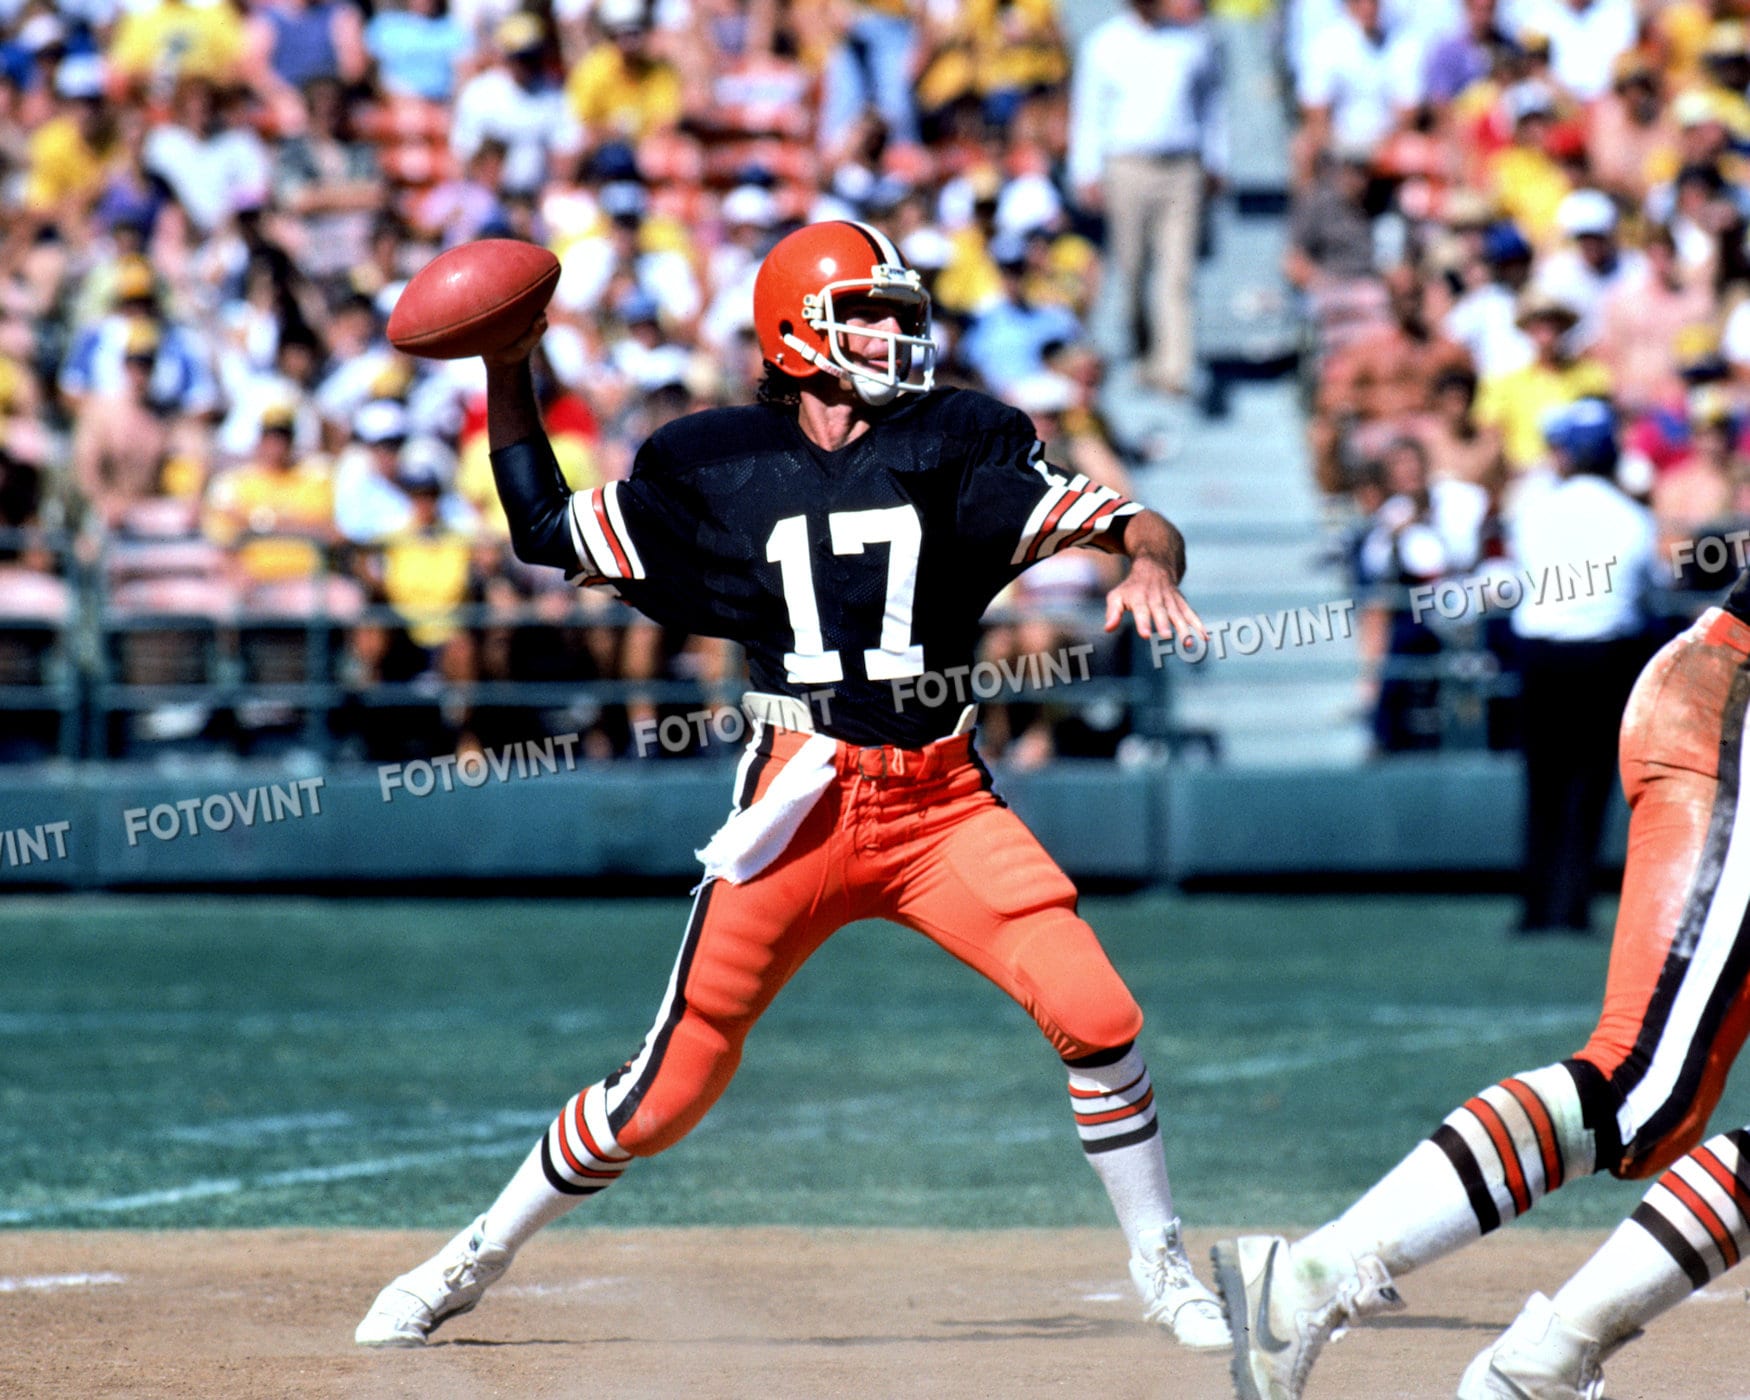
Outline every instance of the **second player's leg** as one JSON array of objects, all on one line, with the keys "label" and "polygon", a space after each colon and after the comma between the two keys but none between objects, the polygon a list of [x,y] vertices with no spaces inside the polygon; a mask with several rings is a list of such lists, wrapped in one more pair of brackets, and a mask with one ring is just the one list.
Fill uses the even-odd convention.
[{"label": "second player's leg", "polygon": [[1601,1381],[1600,1363],[1654,1319],[1738,1264],[1750,1247],[1750,1130],[1723,1133],[1696,1148],[1661,1175],[1632,1214],[1551,1299],[1535,1293],[1507,1332],[1475,1358],[1459,1384],[1458,1400],[1488,1400],[1525,1394],[1582,1395]]},{"label": "second player's leg", "polygon": [[[1573,1060],[1507,1078],[1468,1100],[1342,1216],[1300,1242],[1253,1236],[1218,1246],[1218,1268],[1236,1335],[1236,1380],[1242,1396],[1298,1396],[1313,1359],[1336,1326],[1399,1304],[1391,1280],[1467,1244],[1522,1214],[1550,1191],[1599,1169],[1627,1175],[1635,1159],[1664,1163],[1694,1144],[1723,1082],[1723,1067],[1741,1044],[1743,970],[1692,976],[1679,952],[1709,920],[1722,880],[1736,788],[1716,779],[1718,756],[1732,753],[1745,715],[1736,655],[1692,641],[1674,644],[1645,670],[1631,697],[1623,725],[1622,768],[1631,808],[1628,858],[1603,1012],[1588,1045]],[[1662,1031],[1686,981],[1698,1003],[1722,1010],[1700,1036]],[[1649,1063],[1691,1066],[1692,1075],[1670,1074],[1671,1093],[1647,1094],[1648,1109],[1637,1112],[1628,1086],[1645,1080]],[[1282,1349],[1253,1343],[1257,1333],[1287,1343]],[[1269,1317],[1258,1312],[1265,1294],[1272,1296]]]}]

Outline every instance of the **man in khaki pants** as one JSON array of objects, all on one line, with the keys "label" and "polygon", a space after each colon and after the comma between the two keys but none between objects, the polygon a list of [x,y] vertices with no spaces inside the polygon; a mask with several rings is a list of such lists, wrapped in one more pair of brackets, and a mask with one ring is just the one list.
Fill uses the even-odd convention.
[{"label": "man in khaki pants", "polygon": [[1226,173],[1227,137],[1220,58],[1200,0],[1132,0],[1125,10],[1091,31],[1079,51],[1072,85],[1069,174],[1082,207],[1106,212],[1108,244],[1128,325],[1147,288],[1148,351],[1142,379],[1158,391],[1180,396],[1190,391],[1194,365],[1192,289],[1203,197]]}]

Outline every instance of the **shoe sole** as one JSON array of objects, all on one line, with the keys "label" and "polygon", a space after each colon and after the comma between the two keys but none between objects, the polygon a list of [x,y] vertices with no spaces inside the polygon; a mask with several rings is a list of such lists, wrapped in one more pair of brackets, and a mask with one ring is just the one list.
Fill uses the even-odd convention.
[{"label": "shoe sole", "polygon": [[375,1350],[392,1349],[416,1349],[425,1346],[424,1337],[412,1338],[399,1336],[368,1340],[361,1340],[355,1336],[355,1345]]},{"label": "shoe sole", "polygon": [[1257,1388],[1249,1366],[1250,1343],[1250,1313],[1243,1276],[1237,1255],[1237,1242],[1221,1241],[1210,1250],[1216,1291],[1227,1314],[1231,1337],[1230,1374],[1238,1400],[1265,1400]]},{"label": "shoe sole", "polygon": [[378,1340],[362,1341],[355,1336],[355,1344],[372,1349],[416,1349],[426,1345],[431,1335],[448,1322],[474,1310],[480,1300],[476,1299],[468,1304],[445,1313],[435,1319],[424,1335],[415,1337],[393,1336]]}]

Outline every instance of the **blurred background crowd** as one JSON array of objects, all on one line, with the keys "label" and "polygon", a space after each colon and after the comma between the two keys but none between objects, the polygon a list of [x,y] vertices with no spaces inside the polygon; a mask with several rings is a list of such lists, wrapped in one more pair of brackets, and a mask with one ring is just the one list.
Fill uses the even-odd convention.
[{"label": "blurred background crowd", "polygon": [[[1296,192],[1284,275],[1304,294],[1313,350],[1308,359],[1309,451],[1320,486],[1359,516],[1352,563],[1359,582],[1410,586],[1501,567],[1538,586],[1550,557],[1613,560],[1613,582],[1588,608],[1548,617],[1534,604],[1494,619],[1467,617],[1506,666],[1521,666],[1528,641],[1612,641],[1660,626],[1644,617],[1649,590],[1674,585],[1713,589],[1735,577],[1743,551],[1681,547],[1709,533],[1728,541],[1750,515],[1750,460],[1743,453],[1750,380],[1750,187],[1743,182],[1750,143],[1750,7],[1737,0],[1476,0],[1398,5],[1385,0],[1305,0],[1293,9],[1284,43],[1301,119],[1293,148]],[[1380,688],[1375,735],[1384,752],[1436,745],[1428,682],[1387,680]],[[1446,643],[1438,616],[1417,618],[1402,607],[1374,610],[1368,646],[1374,658],[1436,655]],[[1574,503],[1601,487],[1608,525]]]},{"label": "blurred background crowd", "polygon": [[[58,665],[102,678],[102,717],[69,740],[66,714],[10,715],[2,750],[141,755],[201,744],[256,753],[292,745],[373,758],[485,743],[538,726],[578,729],[592,757],[626,751],[631,724],[671,697],[734,698],[736,659],[718,644],[668,635],[511,558],[487,460],[481,364],[415,361],[392,351],[383,328],[404,280],[438,251],[476,237],[516,237],[548,245],[564,265],[537,369],[549,430],[574,488],[625,475],[642,438],[675,414],[749,399],[761,367],[751,328],[751,279],[766,248],[801,221],[865,218],[885,227],[932,286],[947,381],[986,387],[1033,414],[1057,461],[1124,488],[1125,460],[1093,408],[1105,367],[1083,332],[1102,262],[1065,199],[1070,62],[1049,0],[816,3],[764,0],[28,0],[0,5],[0,175],[6,185],[0,290],[0,614],[8,619],[0,684],[29,685]],[[992,656],[1055,646],[1115,561],[1078,556],[1031,573],[994,618]],[[993,734],[1020,761],[1043,761],[1054,741],[1038,707],[1012,707]],[[64,646],[69,627],[96,614],[88,656]],[[577,680],[619,682],[577,701]],[[224,703],[225,680],[247,687],[245,702]],[[334,686],[346,702],[304,705]]]},{"label": "blurred background crowd", "polygon": [[[1161,443],[1125,440],[1104,413],[1113,387],[1193,408],[1202,398],[1192,288],[1230,158],[1223,55],[1200,0],[599,0],[0,0],[0,703],[58,696],[38,711],[7,710],[0,757],[304,750],[376,760],[573,729],[596,758],[628,752],[636,720],[738,693],[733,649],[661,631],[510,557],[486,456],[481,365],[409,360],[382,333],[405,278],[441,249],[491,235],[542,242],[564,267],[537,371],[564,473],[577,488],[624,475],[642,438],[675,414],[750,398],[760,367],[751,327],[751,279],[766,248],[801,221],[858,217],[887,229],[933,290],[945,381],[988,389],[1032,415],[1055,463],[1126,490]],[[1750,523],[1750,170],[1750,0],[1228,0],[1215,14],[1272,15],[1293,143],[1284,281],[1299,299],[1309,465],[1360,591],[1366,696],[1376,754],[1435,748],[1450,738],[1453,657],[1518,679],[1479,702],[1486,743],[1509,748],[1540,728],[1539,676],[1615,696],[1659,632],[1662,589],[1729,582],[1743,551],[1683,556],[1682,542]],[[1025,575],[992,611],[984,655],[996,661],[1096,639],[1104,676],[1146,671],[1087,619],[1116,561],[1069,550]],[[1116,751],[1135,716],[1090,688],[1072,704],[995,706],[986,741],[1010,763]],[[1531,601],[1515,609],[1413,609],[1410,588],[1493,575],[1517,578]],[[1577,558],[1612,564],[1608,585],[1573,599]]]},{"label": "blurred background crowd", "polygon": [[[1296,0],[1284,30],[1284,58],[1299,110],[1292,155],[1295,195],[1284,274],[1304,297],[1311,349],[1305,364],[1309,455],[1320,487],[1355,519],[1350,564],[1359,587],[1377,590],[1365,624],[1376,753],[1429,749],[1441,744],[1455,655],[1517,682],[1488,692],[1477,724],[1490,746],[1525,750],[1528,891],[1523,930],[1585,929],[1591,862],[1613,785],[1616,730],[1633,680],[1652,650],[1738,574],[1750,511],[1750,183],[1750,7],[1738,0]],[[1417,607],[1417,587],[1508,581],[1516,608],[1465,605],[1453,588],[1451,608]]]}]

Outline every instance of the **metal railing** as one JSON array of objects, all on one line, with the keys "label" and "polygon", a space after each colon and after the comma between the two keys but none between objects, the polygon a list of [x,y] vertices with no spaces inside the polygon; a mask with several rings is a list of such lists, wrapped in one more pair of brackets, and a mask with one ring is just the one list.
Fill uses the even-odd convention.
[{"label": "metal railing", "polygon": [[[97,759],[154,750],[152,742],[118,738],[134,718],[185,706],[230,715],[277,709],[301,734],[301,747],[329,762],[346,756],[335,717],[400,710],[594,712],[629,706],[662,713],[732,703],[742,688],[739,660],[723,681],[672,675],[647,679],[595,676],[365,679],[353,645],[361,630],[403,631],[410,616],[392,605],[301,613],[240,605],[220,612],[117,610],[106,586],[108,557],[55,533],[0,531],[0,559],[32,550],[64,583],[68,605],[59,618],[42,609],[8,616],[6,594],[0,590],[0,760],[29,755]],[[986,703],[1048,706],[1054,715],[1080,714],[1150,741],[1167,753],[1194,749],[1219,758],[1220,731],[1190,730],[1175,715],[1175,665],[1154,665],[1148,644],[1103,639],[1101,606],[1093,602],[1063,617],[1064,634],[1096,645],[1100,663],[1070,684],[1006,685]],[[1491,707],[1516,696],[1519,682],[1508,659],[1486,644],[1481,622],[1442,623],[1437,651],[1384,657],[1376,673],[1380,684],[1424,685],[1439,748],[1472,749],[1491,743]],[[413,619],[481,636],[532,629],[555,637],[637,625],[640,617],[628,608],[593,610],[576,600],[557,618],[551,605],[464,603]],[[1356,657],[1325,655],[1250,671],[1248,680],[1264,686],[1363,675]],[[1673,631],[1673,620],[1694,616],[1720,595],[1670,592],[1653,595],[1649,609]],[[1363,607],[1408,607],[1408,590],[1369,590]],[[1024,620],[1016,613],[992,612],[987,626]]]},{"label": "metal railing", "polygon": [[[591,609],[577,600],[559,617],[551,606],[470,602],[415,612],[382,603],[337,611],[316,607],[296,613],[239,603],[219,609],[115,607],[107,549],[82,549],[67,535],[0,533],[0,550],[29,544],[47,551],[70,599],[63,618],[10,616],[0,591],[0,734],[18,730],[30,714],[51,714],[59,720],[52,743],[37,741],[41,756],[96,759],[149,754],[166,746],[125,735],[134,719],[183,707],[219,715],[278,710],[300,736],[299,746],[327,761],[345,758],[336,716],[397,710],[598,712],[628,705],[666,713],[734,702],[744,687],[738,654],[723,681],[668,675],[650,679],[592,676],[366,679],[354,645],[359,633],[372,629],[394,634],[414,625],[434,625],[475,635],[533,630],[556,636],[633,627],[643,621],[631,608]],[[1129,648],[1133,661],[1120,672],[1098,666],[1069,685],[1007,685],[987,703],[1049,706],[1053,711],[1100,715],[1107,728],[1114,713],[1127,730],[1163,744],[1208,743],[1208,737],[1174,731],[1168,669],[1150,665],[1145,648]],[[1075,643],[1102,638],[1102,610],[1096,602],[1063,620]],[[35,637],[44,661],[29,673],[6,668],[6,658],[30,654]],[[990,625],[1020,620],[1012,615],[992,614]]]}]

